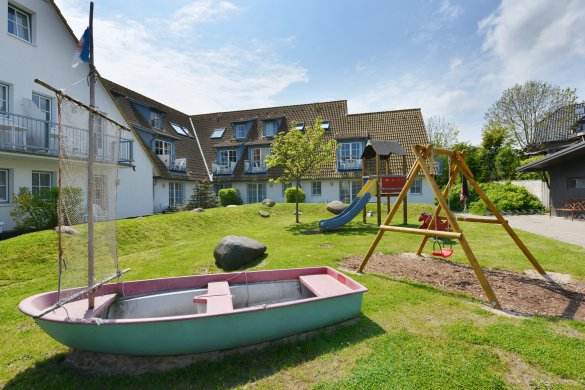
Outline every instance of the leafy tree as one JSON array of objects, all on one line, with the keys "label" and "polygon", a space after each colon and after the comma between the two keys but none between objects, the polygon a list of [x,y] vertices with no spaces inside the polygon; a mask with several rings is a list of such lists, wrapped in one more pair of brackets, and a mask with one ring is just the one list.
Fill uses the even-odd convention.
[{"label": "leafy tree", "polygon": [[454,123],[446,121],[443,117],[435,115],[428,118],[425,124],[430,143],[439,148],[451,149],[458,141],[459,133],[459,129]]},{"label": "leafy tree", "polygon": [[[530,80],[521,85],[518,84],[504,91],[502,95],[490,108],[484,116],[489,125],[498,123],[511,129],[517,143],[525,151],[536,151],[542,142],[541,135],[537,129],[537,124],[546,118],[555,111],[566,106],[572,106],[576,99],[575,89],[568,88],[564,89],[546,82]],[[569,112],[572,110],[564,110]]]},{"label": "leafy tree", "polygon": [[[544,171],[545,172],[526,172],[516,173],[516,178],[519,180],[542,180],[548,183],[548,172]],[[542,155],[538,155],[529,158],[521,159],[519,163],[519,166],[527,165],[528,164],[539,160],[545,157]]]},{"label": "leafy tree", "polygon": [[[301,180],[310,176],[319,174],[323,167],[334,162],[337,145],[334,139],[327,141],[325,139],[325,130],[321,128],[321,118],[317,118],[315,122],[312,126],[306,126],[304,130],[297,129],[293,126],[287,133],[280,133],[276,136],[272,145],[272,154],[267,157],[265,161],[268,167],[271,168],[279,166],[283,168],[283,173],[279,178],[273,181],[281,183],[294,183],[298,192]],[[300,199],[296,196],[296,222],[299,222],[298,204]]]},{"label": "leafy tree", "polygon": [[211,184],[207,181],[202,181],[195,187],[187,208],[189,209],[202,208],[212,208],[217,207],[217,198],[211,188]]},{"label": "leafy tree", "polygon": [[487,180],[488,173],[487,173],[482,157],[482,148],[477,146],[472,145],[468,142],[459,142],[453,146],[453,149],[460,151],[466,150],[467,154],[465,158],[466,163],[473,174],[476,181],[479,182],[483,182]]},{"label": "leafy tree", "polygon": [[519,165],[519,158],[516,151],[510,146],[504,146],[498,153],[495,159],[495,167],[498,175],[500,179],[507,180],[511,180],[515,178],[515,170]]},{"label": "leafy tree", "polygon": [[491,123],[487,123],[483,130],[481,148],[483,162],[487,180],[498,180],[497,173],[495,164],[496,158],[501,149],[512,144],[513,141],[510,129],[499,122],[493,122]]}]

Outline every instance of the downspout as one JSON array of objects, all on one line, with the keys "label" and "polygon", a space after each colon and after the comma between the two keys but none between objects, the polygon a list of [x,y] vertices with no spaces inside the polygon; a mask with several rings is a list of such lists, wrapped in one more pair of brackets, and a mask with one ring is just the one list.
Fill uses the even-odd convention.
[{"label": "downspout", "polygon": [[206,159],[202,150],[201,144],[200,143],[195,129],[192,120],[190,116],[189,118],[193,133],[197,142],[202,158],[204,163],[209,181],[211,182],[213,181],[213,177],[209,170]]}]

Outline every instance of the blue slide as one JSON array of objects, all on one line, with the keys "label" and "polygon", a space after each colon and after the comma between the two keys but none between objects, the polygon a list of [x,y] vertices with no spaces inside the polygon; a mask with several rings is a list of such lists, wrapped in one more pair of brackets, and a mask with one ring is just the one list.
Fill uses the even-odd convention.
[{"label": "blue slide", "polygon": [[325,231],[341,227],[349,222],[363,210],[366,206],[371,198],[371,186],[378,184],[374,181],[368,181],[358,195],[346,209],[340,214],[332,218],[319,221],[319,227]]}]

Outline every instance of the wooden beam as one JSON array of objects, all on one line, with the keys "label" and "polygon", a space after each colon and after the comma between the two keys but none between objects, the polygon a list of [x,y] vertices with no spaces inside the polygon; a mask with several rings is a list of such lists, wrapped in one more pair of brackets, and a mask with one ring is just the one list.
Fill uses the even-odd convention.
[{"label": "wooden beam", "polygon": [[375,160],[376,166],[376,175],[378,182],[378,187],[376,191],[377,207],[377,223],[379,227],[381,224],[381,199],[380,192],[379,190],[381,181],[380,172],[380,155],[376,154]]},{"label": "wooden beam", "polygon": [[467,222],[481,223],[496,224],[501,224],[501,222],[496,218],[490,218],[472,217],[456,216],[456,217],[458,221]]},{"label": "wooden beam", "polygon": [[410,228],[397,226],[381,225],[380,229],[387,231],[390,231],[406,233],[418,235],[433,236],[444,238],[457,239],[461,238],[461,233],[443,231],[435,230],[424,229]]}]

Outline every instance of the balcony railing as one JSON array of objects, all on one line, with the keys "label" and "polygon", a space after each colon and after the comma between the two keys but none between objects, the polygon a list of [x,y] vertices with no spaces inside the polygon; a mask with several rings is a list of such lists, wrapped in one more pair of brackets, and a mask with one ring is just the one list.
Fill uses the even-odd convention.
[{"label": "balcony railing", "polygon": [[236,164],[236,162],[217,162],[217,161],[212,163],[212,171],[214,175],[232,175],[234,171]]},{"label": "balcony railing", "polygon": [[[64,142],[63,146],[67,156],[72,158],[87,159],[89,150],[88,139],[89,133],[87,129],[64,126],[60,135],[58,125],[55,123],[12,113],[0,112],[0,150],[9,151],[16,151],[39,155],[59,156],[60,142]],[[95,132],[95,155],[97,161],[108,161],[116,159],[122,164],[131,164],[133,160],[133,141],[128,139],[121,139],[114,135]]]},{"label": "balcony railing", "polygon": [[245,173],[253,174],[260,173],[264,173],[268,172],[268,168],[266,164],[264,162],[253,160],[245,160]]},{"label": "balcony railing", "polygon": [[338,170],[358,170],[362,168],[362,162],[361,158],[349,157],[342,157],[338,159]]},{"label": "balcony railing", "polygon": [[185,172],[187,171],[187,157],[174,157],[170,155],[164,155],[158,155],[159,158],[170,171],[174,171]]}]

